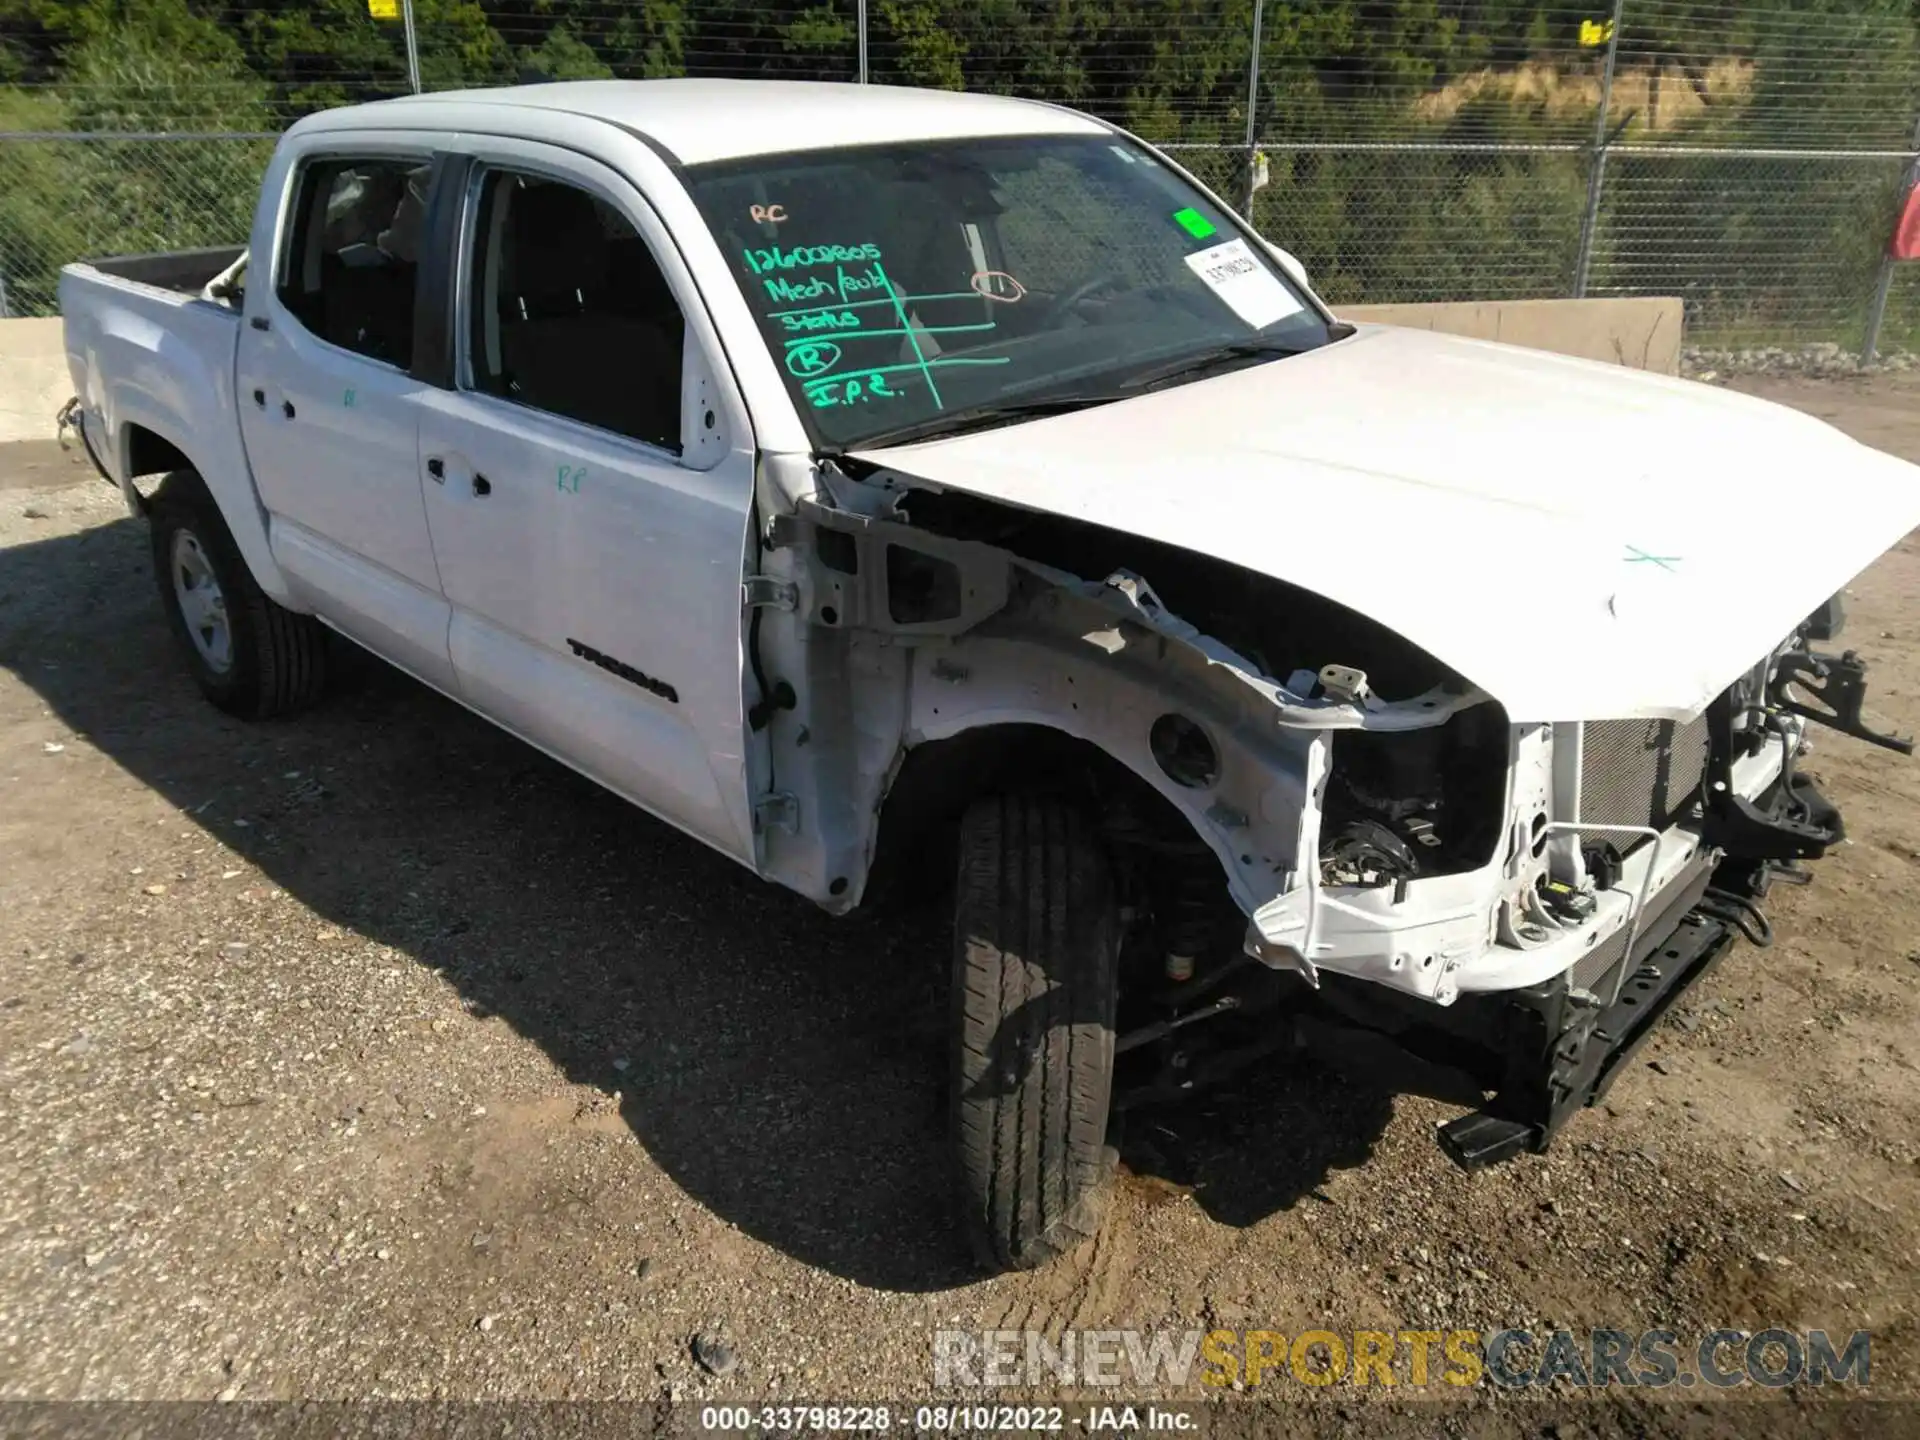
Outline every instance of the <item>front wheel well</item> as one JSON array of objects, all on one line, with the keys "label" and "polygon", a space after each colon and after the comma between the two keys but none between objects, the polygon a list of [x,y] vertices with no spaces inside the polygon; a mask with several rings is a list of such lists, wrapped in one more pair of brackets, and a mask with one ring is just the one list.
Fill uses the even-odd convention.
[{"label": "front wheel well", "polygon": [[1126,860],[1142,851],[1184,857],[1188,870],[1204,865],[1218,881],[1221,902],[1229,907],[1226,872],[1186,816],[1130,767],[1091,742],[1042,724],[1007,723],[984,726],[908,748],[881,805],[867,893],[879,901],[927,901],[944,892],[957,871],[959,822],[976,798],[1015,791],[1060,797],[1074,803],[1095,823],[1124,876],[1140,869]]}]

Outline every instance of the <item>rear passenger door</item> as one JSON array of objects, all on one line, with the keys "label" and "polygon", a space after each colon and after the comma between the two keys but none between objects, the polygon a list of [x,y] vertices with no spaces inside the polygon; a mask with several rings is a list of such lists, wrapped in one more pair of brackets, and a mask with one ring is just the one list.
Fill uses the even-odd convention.
[{"label": "rear passenger door", "polygon": [[741,586],[751,499],[752,447],[725,440],[707,390],[726,376],[695,291],[664,229],[639,192],[612,170],[580,155],[527,142],[468,140],[476,164],[467,186],[458,241],[455,383],[424,401],[421,435],[427,514],[441,582],[451,607],[450,649],[461,694],[472,705],[613,789],[751,865],[753,857],[744,747]]},{"label": "rear passenger door", "polygon": [[454,683],[446,646],[448,609],[440,590],[422,499],[417,437],[419,397],[429,388],[413,375],[422,237],[438,168],[429,152],[379,141],[322,137],[295,159],[285,181],[287,199],[269,234],[255,236],[255,256],[268,256],[248,287],[236,369],[241,428],[257,490],[268,512],[272,552],[289,581],[322,617],[383,655],[447,690]]}]

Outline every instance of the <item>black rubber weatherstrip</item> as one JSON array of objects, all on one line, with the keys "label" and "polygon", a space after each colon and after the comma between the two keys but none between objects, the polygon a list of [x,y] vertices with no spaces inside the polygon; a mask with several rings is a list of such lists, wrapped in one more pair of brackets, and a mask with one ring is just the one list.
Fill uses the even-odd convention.
[{"label": "black rubber weatherstrip", "polygon": [[455,389],[455,335],[458,264],[464,208],[476,159],[468,154],[441,152],[434,157],[431,187],[418,263],[414,345],[410,369],[414,378],[440,389]]}]

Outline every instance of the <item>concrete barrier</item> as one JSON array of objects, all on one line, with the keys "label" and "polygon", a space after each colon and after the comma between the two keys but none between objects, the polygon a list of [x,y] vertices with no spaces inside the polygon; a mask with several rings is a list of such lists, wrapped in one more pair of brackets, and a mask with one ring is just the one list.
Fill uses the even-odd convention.
[{"label": "concrete barrier", "polygon": [[1668,374],[1679,372],[1683,307],[1678,297],[1573,299],[1335,306],[1336,315],[1352,320],[1433,330],[1478,339],[1491,340]]},{"label": "concrete barrier", "polygon": [[[1681,339],[1682,302],[1673,298],[1608,298],[1604,299],[1470,302],[1335,307],[1342,318],[1418,328],[1504,342],[1670,374],[1677,373]],[[55,413],[71,392],[59,318],[0,319],[0,443],[52,438]]]},{"label": "concrete barrier", "polygon": [[55,435],[55,414],[72,392],[59,318],[0,319],[0,442],[50,439]]}]

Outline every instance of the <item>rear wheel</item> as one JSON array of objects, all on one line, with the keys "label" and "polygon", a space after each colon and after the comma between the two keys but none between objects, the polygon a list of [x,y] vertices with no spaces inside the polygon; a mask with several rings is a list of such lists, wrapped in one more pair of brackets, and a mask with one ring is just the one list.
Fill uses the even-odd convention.
[{"label": "rear wheel", "polygon": [[962,820],[956,901],[952,1104],[964,1211],[971,1237],[983,1259],[1003,1269],[1036,1267],[1093,1236],[1103,1216],[1116,1161],[1107,1137],[1112,1082],[1119,929],[1111,867],[1099,839],[1078,809],[1055,797],[1012,794],[976,800]]},{"label": "rear wheel", "polygon": [[167,476],[149,505],[154,563],[163,607],[192,674],[205,696],[225,711],[257,720],[296,711],[316,699],[325,685],[327,632],[315,619],[282,608],[262,592],[247,567],[217,507],[196,473],[184,470]]}]

